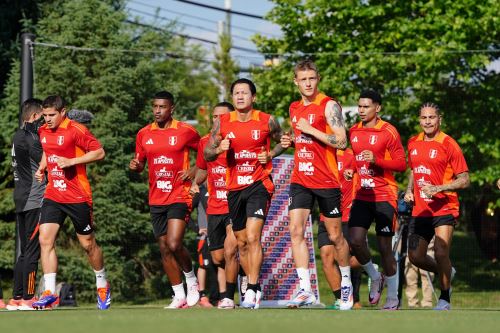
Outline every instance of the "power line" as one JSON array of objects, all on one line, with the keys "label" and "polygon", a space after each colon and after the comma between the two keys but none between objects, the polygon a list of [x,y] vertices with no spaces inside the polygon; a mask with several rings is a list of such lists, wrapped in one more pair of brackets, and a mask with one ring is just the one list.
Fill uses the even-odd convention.
[{"label": "power line", "polygon": [[[394,51],[390,52],[380,51],[356,52],[331,52],[325,51],[306,53],[299,51],[295,53],[271,53],[261,52],[262,55],[271,57],[275,56],[278,57],[284,57],[305,56],[303,57],[318,55],[325,55],[348,56],[357,56],[359,57],[376,55],[391,56],[420,55],[424,55],[435,54],[435,51]],[[441,54],[465,54],[496,53],[500,53],[500,49],[479,49],[475,50],[446,50],[438,52]]]},{"label": "power line", "polygon": [[[159,9],[166,12],[195,19],[213,23],[218,25],[217,21],[206,18],[199,16],[184,13],[175,11],[173,10],[160,7],[148,4],[139,1],[133,0],[131,0],[128,2],[133,3],[150,8],[155,9]],[[231,28],[237,30],[246,31],[255,34],[255,33],[264,34],[268,35],[272,37],[280,37],[277,35],[272,33],[260,31],[253,29],[251,29],[237,25],[231,24]]]},{"label": "power line", "polygon": [[227,14],[233,14],[247,17],[254,18],[262,20],[267,20],[262,16],[248,13],[237,11],[227,9],[210,5],[199,3],[194,1],[182,0],[174,0],[179,2],[197,6],[214,10],[219,11],[225,12]]}]

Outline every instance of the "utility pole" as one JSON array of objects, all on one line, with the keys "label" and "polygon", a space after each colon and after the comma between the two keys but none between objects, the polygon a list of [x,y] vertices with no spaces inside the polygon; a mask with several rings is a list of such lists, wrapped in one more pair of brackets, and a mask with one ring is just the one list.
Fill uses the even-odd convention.
[{"label": "utility pole", "polygon": [[19,123],[21,126],[21,106],[23,102],[29,98],[33,98],[33,68],[32,64],[33,58],[32,52],[33,48],[31,43],[35,41],[35,35],[31,33],[23,33],[21,36],[21,75],[20,98],[20,102]]},{"label": "utility pole", "polygon": [[226,18],[226,31],[227,35],[231,36],[231,15],[230,10],[231,12],[232,1],[230,0],[225,0]]}]

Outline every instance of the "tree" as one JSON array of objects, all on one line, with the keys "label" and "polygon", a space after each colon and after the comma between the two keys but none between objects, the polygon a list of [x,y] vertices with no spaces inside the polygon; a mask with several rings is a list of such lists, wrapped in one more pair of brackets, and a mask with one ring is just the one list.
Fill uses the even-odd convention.
[{"label": "tree", "polygon": [[[167,294],[166,281],[161,268],[158,249],[152,235],[147,204],[147,186],[146,175],[129,174],[128,163],[133,156],[135,136],[138,130],[151,121],[150,100],[155,91],[168,89],[177,97],[176,119],[193,119],[198,106],[216,103],[217,88],[209,79],[211,74],[199,48],[188,46],[185,40],[175,37],[169,32],[172,27],[158,30],[134,26],[125,22],[126,15],[119,1],[62,1],[58,6],[43,6],[43,17],[36,26],[37,41],[55,44],[89,48],[87,51],[35,46],[35,64],[36,96],[44,97],[50,94],[58,94],[67,99],[70,107],[89,110],[95,114],[91,129],[106,150],[106,159],[102,162],[90,165],[88,171],[94,194],[94,216],[97,228],[97,238],[104,251],[107,270],[113,287],[114,299],[130,299],[139,295],[150,298],[163,297]],[[19,81],[18,64],[15,60],[2,103],[3,115],[0,122],[1,140],[6,144],[1,152],[3,163],[0,170],[0,218],[12,227],[13,209],[4,204],[11,199],[12,178],[9,164],[10,142],[17,123]],[[72,226],[67,222],[58,242],[60,262],[58,280],[69,281],[77,286],[80,298],[95,300],[94,278],[83,253],[76,242]],[[10,257],[13,257],[12,234],[8,237],[2,226],[0,237],[9,241]],[[4,260],[0,257],[2,268],[12,268]]]},{"label": "tree", "polygon": [[255,39],[260,51],[270,56],[282,58],[281,64],[269,70],[258,70],[254,74],[257,85],[267,87],[259,96],[278,110],[279,115],[285,115],[289,103],[298,97],[292,82],[293,75],[292,66],[299,58],[308,57],[314,59],[319,68],[322,80],[319,88],[346,104],[354,104],[361,89],[370,87],[377,89],[383,94],[384,100],[383,116],[391,119],[401,132],[404,142],[418,130],[417,111],[422,102],[432,101],[440,105],[444,113],[444,130],[458,141],[463,150],[470,168],[473,187],[467,194],[469,202],[480,202],[500,175],[500,141],[498,136],[500,100],[498,92],[500,74],[490,69],[491,64],[500,59],[500,35],[497,22],[498,3],[493,0],[478,2],[470,0],[410,1],[403,2],[374,0],[364,1],[289,0],[275,1],[275,7],[266,17],[281,26],[283,37],[274,39],[256,35]]},{"label": "tree", "polygon": [[216,79],[219,84],[223,89],[222,94],[226,100],[231,100],[230,91],[231,84],[235,81],[237,73],[239,72],[239,68],[235,62],[232,58],[230,52],[232,45],[231,36],[226,33],[222,33],[219,37],[219,50],[215,52],[215,60],[213,63],[213,67],[215,71],[215,75]]}]

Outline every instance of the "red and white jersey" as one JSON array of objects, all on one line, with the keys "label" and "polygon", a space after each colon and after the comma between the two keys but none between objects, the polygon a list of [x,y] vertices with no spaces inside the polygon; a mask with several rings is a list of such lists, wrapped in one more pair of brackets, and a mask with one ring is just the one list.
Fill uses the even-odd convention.
[{"label": "red and white jersey", "polygon": [[191,204],[191,197],[189,193],[189,189],[191,185],[191,181],[182,181],[180,177],[183,171],[187,171],[190,167],[189,160],[189,149],[196,150],[200,139],[198,132],[191,126],[182,122],[173,119],[168,128],[159,128],[156,123],[149,124],[140,130],[137,135],[136,142],[136,158],[142,162],[147,161],[149,172],[149,205],[168,205],[174,203],[187,203],[189,207]]},{"label": "red and white jersey", "polygon": [[414,183],[414,195],[415,203],[412,214],[415,217],[425,217],[451,215],[458,218],[459,212],[459,204],[457,192],[441,192],[429,199],[420,189],[427,185],[440,185],[447,184],[453,181],[458,174],[469,171],[465,159],[459,146],[454,139],[441,131],[432,141],[424,141],[424,133],[421,133],[411,138],[408,143],[408,153],[409,165],[413,173]]},{"label": "red and white jersey", "polygon": [[209,140],[209,135],[202,137],[199,143],[198,148],[196,164],[199,169],[207,170],[207,180],[208,200],[206,213],[210,215],[215,215],[228,214],[229,211],[228,206],[227,197],[226,178],[227,164],[226,153],[221,153],[215,161],[207,162],[204,158],[204,150]]},{"label": "red and white jersey", "polygon": [[71,158],[82,156],[88,152],[97,150],[103,147],[84,125],[65,118],[55,130],[50,129],[44,124],[39,130],[40,141],[46,156],[47,162],[48,183],[45,192],[44,197],[59,203],[78,203],[85,202],[92,203],[92,197],[90,185],[87,177],[85,164],[80,164],[70,167],[62,169],[58,167],[57,163],[58,157]]},{"label": "red and white jersey", "polygon": [[[356,195],[356,199],[372,202],[393,201],[397,200],[397,193],[398,187],[393,175],[393,171],[404,171],[406,167],[405,154],[401,141],[400,136],[395,127],[385,121],[378,119],[376,125],[372,128],[363,127],[362,122],[355,124],[350,130],[349,136],[355,158],[356,167],[360,180]],[[368,162],[362,160],[361,152],[368,150],[373,152],[375,159],[375,164]]]},{"label": "red and white jersey", "polygon": [[308,188],[317,189],[336,188],[340,188],[338,169],[337,171],[336,149],[329,146],[311,136],[307,135],[296,129],[297,122],[302,118],[306,119],[311,126],[325,133],[329,134],[333,133],[325,118],[325,108],[327,103],[333,99],[323,94],[318,94],[312,104],[304,105],[302,100],[294,102],[290,106],[289,110],[291,122],[295,138],[294,168],[292,174],[291,183],[296,183]]},{"label": "red and white jersey", "polygon": [[[356,167],[354,159],[354,155],[352,149],[348,148],[344,150],[337,150],[336,154],[337,156],[339,177],[340,181],[341,196],[341,200],[342,222],[348,222],[349,218],[350,210],[356,191],[356,187],[359,183],[359,179],[358,175],[356,171]],[[354,170],[353,176],[350,180],[346,180],[343,174],[346,169],[350,169]]]},{"label": "red and white jersey", "polygon": [[270,179],[270,175],[272,171],[272,162],[263,165],[258,161],[257,156],[261,151],[270,149],[270,132],[269,123],[270,115],[266,113],[253,109],[251,119],[245,122],[239,121],[237,117],[237,111],[233,111],[220,117],[220,128],[219,132],[222,138],[228,138],[232,144],[227,152],[227,177],[226,179],[227,189],[231,191],[241,190],[261,180],[271,194],[274,190],[274,185]]}]

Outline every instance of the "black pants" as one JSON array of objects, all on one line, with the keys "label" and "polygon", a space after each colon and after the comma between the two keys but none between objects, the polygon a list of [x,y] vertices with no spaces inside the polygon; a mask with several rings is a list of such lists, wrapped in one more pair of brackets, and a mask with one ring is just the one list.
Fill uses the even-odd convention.
[{"label": "black pants", "polygon": [[19,234],[20,244],[20,254],[16,261],[14,269],[14,277],[13,298],[29,300],[34,296],[36,288],[36,276],[40,254],[38,225],[40,213],[40,208],[17,213],[16,216],[17,229]]}]

